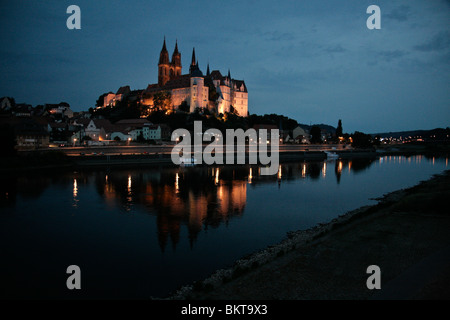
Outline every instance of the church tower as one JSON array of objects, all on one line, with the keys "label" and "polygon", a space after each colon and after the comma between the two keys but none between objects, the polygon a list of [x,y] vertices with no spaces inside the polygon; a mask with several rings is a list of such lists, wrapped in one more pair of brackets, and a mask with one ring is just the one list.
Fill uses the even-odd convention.
[{"label": "church tower", "polygon": [[190,74],[191,74],[199,67],[196,64],[195,49],[194,47],[193,49],[192,58],[190,68]]},{"label": "church tower", "polygon": [[181,53],[178,51],[177,40],[176,43],[174,51],[172,55],[172,58],[170,72],[170,79],[172,79],[176,77],[181,75],[182,70],[181,59]]},{"label": "church tower", "polygon": [[163,47],[160,53],[160,57],[158,65],[158,85],[161,86],[165,85],[168,80],[169,82],[170,76],[170,68],[169,55],[166,46],[165,37],[164,40]]}]

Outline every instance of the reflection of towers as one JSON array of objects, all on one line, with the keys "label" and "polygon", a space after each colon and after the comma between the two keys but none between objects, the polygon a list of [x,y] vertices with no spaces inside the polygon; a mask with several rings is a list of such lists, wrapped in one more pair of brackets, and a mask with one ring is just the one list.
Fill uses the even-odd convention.
[{"label": "reflection of towers", "polygon": [[179,242],[181,227],[184,223],[187,227],[191,244],[193,244],[198,234],[203,228],[219,226],[222,222],[226,222],[230,216],[242,214],[246,201],[246,180],[234,180],[230,178],[240,175],[237,171],[217,168],[211,171],[204,168],[192,168],[192,170],[179,170],[156,175],[149,173],[142,175],[123,173],[110,174],[98,176],[97,180],[98,190],[107,202],[120,200],[127,212],[131,205],[141,204],[147,209],[149,213],[157,216],[156,220],[159,244],[163,251],[168,242],[172,242],[174,249]]},{"label": "reflection of towers", "polygon": [[247,184],[245,181],[234,181],[230,184],[223,184],[217,187],[217,197],[219,201],[217,212],[221,216],[222,220],[228,220],[228,216],[233,213],[241,214],[245,207],[246,202]]},{"label": "reflection of towers", "polygon": [[203,224],[205,219],[207,215],[208,205],[208,198],[204,195],[195,196],[191,190],[189,193],[188,202],[186,205],[188,208],[188,220],[189,238],[192,246],[195,239],[197,235],[202,229]]},{"label": "reflection of towers", "polygon": [[78,206],[78,185],[77,180],[78,179],[74,178],[73,185],[73,207],[77,208]]},{"label": "reflection of towers", "polygon": [[174,250],[176,247],[176,243],[177,245],[179,241],[180,225],[180,219],[175,219],[168,215],[157,215],[157,219],[158,239],[161,250],[164,251],[168,241],[169,236],[170,236]]},{"label": "reflection of towers", "polygon": [[342,160],[338,160],[340,161],[336,161],[335,168],[335,172],[338,185],[340,182],[341,177],[342,173],[343,164]]}]

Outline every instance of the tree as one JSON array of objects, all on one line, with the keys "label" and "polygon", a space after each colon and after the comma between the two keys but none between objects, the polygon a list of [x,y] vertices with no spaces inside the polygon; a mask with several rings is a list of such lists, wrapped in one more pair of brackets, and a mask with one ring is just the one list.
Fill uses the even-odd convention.
[{"label": "tree", "polygon": [[216,102],[218,100],[219,96],[213,83],[211,82],[210,82],[207,84],[209,89],[208,93],[208,97],[210,101]]},{"label": "tree", "polygon": [[166,111],[170,109],[171,105],[171,93],[167,91],[160,91],[162,92],[158,92],[153,95],[153,103],[155,110],[159,110]]},{"label": "tree", "polygon": [[311,130],[310,131],[311,139],[311,143],[322,143],[321,130],[319,126],[312,126]]},{"label": "tree", "polygon": [[370,148],[372,145],[372,137],[369,135],[358,131],[354,131],[356,132],[352,135],[352,146],[356,148]]},{"label": "tree", "polygon": [[230,106],[230,112],[231,114],[235,114],[235,115],[239,116],[239,113],[236,108],[234,108],[231,104]]},{"label": "tree", "polygon": [[145,142],[145,140],[142,132],[140,132],[136,139],[136,141],[141,143],[144,142]]},{"label": "tree", "polygon": [[381,137],[380,135],[376,135],[374,138],[373,143],[374,145],[379,146],[381,143]]},{"label": "tree", "polygon": [[98,99],[96,101],[96,106],[99,107],[103,107],[104,103],[104,97],[108,95],[108,93],[103,93],[105,94],[100,95]]},{"label": "tree", "polygon": [[336,131],[336,137],[338,138],[343,136],[342,120],[340,119],[339,118],[338,125]]},{"label": "tree", "polygon": [[187,114],[190,110],[190,106],[188,105],[186,100],[184,100],[180,105],[178,108],[180,111],[187,112]]}]

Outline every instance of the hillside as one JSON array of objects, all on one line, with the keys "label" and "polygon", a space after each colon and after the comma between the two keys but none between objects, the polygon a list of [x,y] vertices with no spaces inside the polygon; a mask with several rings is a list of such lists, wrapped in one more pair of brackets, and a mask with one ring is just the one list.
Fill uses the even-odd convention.
[{"label": "hillside", "polygon": [[447,140],[450,135],[450,128],[447,127],[446,129],[440,128],[429,130],[415,130],[407,131],[393,132],[389,132],[370,134],[374,137],[378,135],[382,138],[394,138],[398,139],[403,138],[420,138],[426,140],[432,139],[435,140]]}]

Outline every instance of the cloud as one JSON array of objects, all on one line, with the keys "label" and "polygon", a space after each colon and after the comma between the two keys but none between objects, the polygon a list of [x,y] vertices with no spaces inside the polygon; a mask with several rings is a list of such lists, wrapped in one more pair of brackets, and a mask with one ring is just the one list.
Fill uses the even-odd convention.
[{"label": "cloud", "polygon": [[276,42],[281,41],[291,41],[295,39],[295,37],[293,33],[286,32],[272,31],[266,31],[268,32],[264,32],[262,35],[266,41],[272,41]]},{"label": "cloud", "polygon": [[50,62],[53,64],[66,64],[71,65],[76,63],[80,63],[78,59],[72,56],[63,56],[59,53],[38,53],[34,52],[14,51],[6,51],[0,50],[0,58],[5,61],[8,61],[8,64],[16,65],[18,64],[25,65],[34,64],[39,61],[40,62]]},{"label": "cloud", "polygon": [[339,44],[334,46],[330,46],[326,48],[325,47],[325,51],[329,53],[341,53],[346,51],[346,49],[344,48]]},{"label": "cloud", "polygon": [[440,51],[448,49],[450,46],[450,32],[448,31],[441,31],[433,37],[428,41],[420,45],[418,45],[414,46],[414,49],[418,51],[427,52],[436,51]]},{"label": "cloud", "polygon": [[389,13],[383,16],[389,19],[396,20],[400,22],[407,21],[410,11],[410,7],[405,5],[402,5],[394,9]]},{"label": "cloud", "polygon": [[380,51],[378,52],[379,56],[385,60],[387,62],[400,58],[406,55],[407,54],[405,51],[399,50],[388,50],[386,51]]}]

